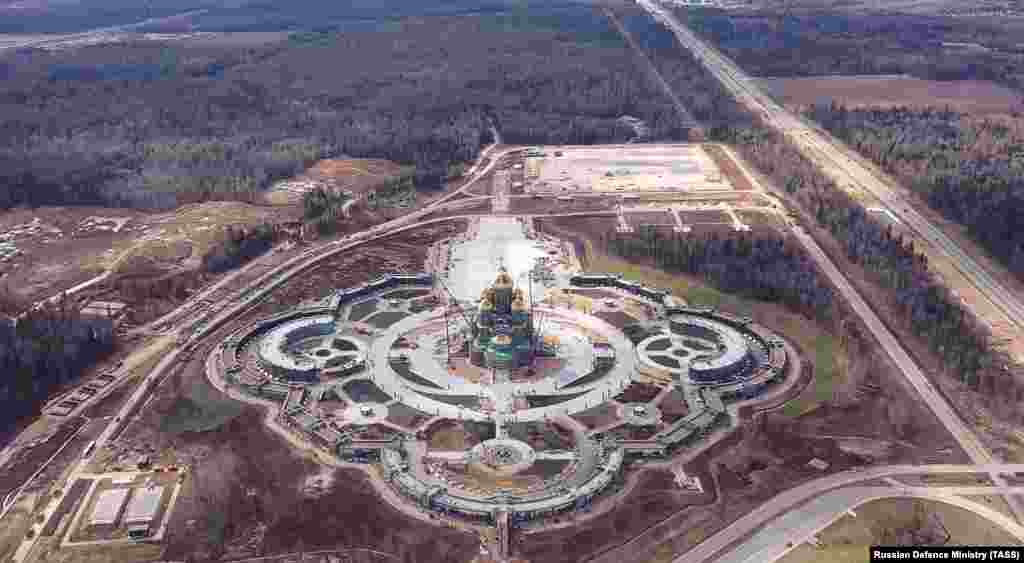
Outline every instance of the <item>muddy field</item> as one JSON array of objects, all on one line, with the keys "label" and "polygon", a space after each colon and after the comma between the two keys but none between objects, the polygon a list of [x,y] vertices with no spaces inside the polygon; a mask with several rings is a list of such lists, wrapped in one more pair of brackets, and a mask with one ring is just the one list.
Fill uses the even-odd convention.
[{"label": "muddy field", "polygon": [[728,214],[722,211],[710,210],[685,210],[679,212],[681,218],[684,223],[690,225],[697,227],[703,226],[705,224],[732,224],[732,220]]},{"label": "muddy field", "polygon": [[512,197],[509,204],[509,213],[516,214],[545,214],[570,213],[592,211],[607,211],[615,208],[616,202],[615,198],[577,197],[570,201],[562,201],[552,198],[535,199],[531,197]]},{"label": "muddy field", "polygon": [[260,315],[268,315],[288,309],[305,300],[325,297],[334,289],[354,286],[371,280],[386,272],[419,272],[423,270],[427,249],[433,243],[456,235],[464,231],[466,224],[462,221],[451,221],[391,236],[378,243],[361,246],[349,252],[342,253],[322,262],[307,272],[293,278],[269,295],[256,309]]},{"label": "muddy field", "polygon": [[625,214],[626,220],[634,229],[644,225],[655,225],[673,227],[675,226],[675,222],[671,215],[667,212],[661,211],[654,211],[650,212],[630,212]]},{"label": "muddy field", "polygon": [[35,446],[22,449],[7,463],[0,469],[0,499],[4,498],[7,494],[21,485],[48,459],[54,455],[85,421],[81,418],[76,418],[63,424],[57,428],[44,440],[40,438],[33,442]]},{"label": "muddy field", "polygon": [[282,204],[300,204],[304,193],[320,188],[330,191],[347,191],[359,198],[381,186],[387,181],[398,177],[401,172],[401,167],[392,161],[380,159],[345,159],[338,158],[320,160],[298,177],[277,183],[264,195],[269,203]]},{"label": "muddy field", "polygon": [[[217,430],[183,437],[183,445],[200,453],[172,519],[165,558],[175,560],[207,560],[215,557],[225,546],[252,545],[248,550],[233,550],[235,557],[247,552],[250,556],[344,547],[367,547],[395,555],[399,561],[469,561],[478,541],[468,534],[437,526],[431,526],[399,513],[379,498],[363,472],[347,469],[325,470],[314,463],[295,455],[289,445],[265,429],[259,409],[247,408],[245,413]],[[303,489],[307,480],[325,471],[331,485],[314,497]]]},{"label": "muddy field", "polygon": [[758,80],[774,95],[780,97],[785,105],[793,107],[806,106],[817,103],[828,103],[833,100],[851,107],[891,107],[898,106],[921,107],[940,107],[950,106],[953,110],[977,114],[989,114],[1010,113],[1015,106],[1019,109],[1020,97],[1010,89],[988,81],[939,81],[925,80],[909,77],[869,77],[865,76],[847,77],[831,77],[795,78],[772,78]]},{"label": "muddy field", "polygon": [[[687,508],[715,503],[714,488],[706,487],[707,492],[703,494],[686,493],[675,484],[673,475],[666,471],[645,471],[638,476],[636,485],[626,497],[605,500],[616,504],[614,510],[578,525],[547,532],[518,532],[513,535],[514,550],[528,560],[547,563],[584,561],[632,537],[667,517]],[[701,476],[707,481],[709,476],[705,473]]]},{"label": "muddy field", "polygon": [[615,400],[624,403],[644,403],[652,401],[656,397],[660,391],[661,387],[647,383],[633,382],[621,393],[614,397]]},{"label": "muddy field", "polygon": [[618,421],[617,409],[613,405],[607,404],[602,404],[570,416],[592,429],[608,425]]},{"label": "muddy field", "polygon": [[[207,351],[235,327],[265,315],[272,309],[302,300],[317,281],[305,280],[283,287],[283,295],[251,312],[212,335],[184,370],[161,387],[145,418],[125,431],[125,441],[151,443],[173,452],[173,462],[191,464],[194,470],[184,486],[171,521],[164,559],[209,561],[227,553],[233,558],[311,550],[368,547],[394,555],[398,561],[469,561],[477,546],[476,538],[458,531],[417,521],[393,510],[377,496],[364,474],[355,470],[325,468],[299,455],[294,448],[265,428],[262,410],[224,398],[202,378],[202,359]],[[377,273],[358,265],[368,258],[361,255],[347,265],[355,270],[348,275],[370,277]],[[314,273],[321,283],[340,274],[341,265],[335,264]],[[188,423],[169,426],[168,420]]]}]

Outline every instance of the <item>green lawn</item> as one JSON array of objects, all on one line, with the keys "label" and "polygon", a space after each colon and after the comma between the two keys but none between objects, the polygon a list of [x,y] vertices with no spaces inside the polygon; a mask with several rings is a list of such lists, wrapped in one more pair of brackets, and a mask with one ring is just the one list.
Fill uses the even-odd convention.
[{"label": "green lawn", "polygon": [[827,335],[815,336],[813,349],[814,379],[812,383],[799,397],[784,406],[783,413],[788,416],[796,417],[814,410],[821,404],[831,399],[835,385],[839,378],[839,367],[837,361],[838,343],[834,337]]},{"label": "green lawn", "polygon": [[655,287],[671,289],[673,296],[682,298],[692,305],[719,307],[724,307],[739,313],[749,308],[741,299],[721,292],[711,287],[692,282],[681,275],[676,275],[657,269],[630,263],[623,260],[594,252],[589,242],[587,246],[589,271],[620,274],[625,278]]},{"label": "green lawn", "polygon": [[[838,340],[809,321],[797,315],[787,315],[767,323],[795,343],[802,349],[813,351],[814,379],[811,385],[783,408],[783,414],[794,417],[810,412],[831,399],[836,384],[841,380],[843,371],[839,361],[843,353]],[[673,295],[685,299],[689,305],[709,306],[720,308],[739,315],[750,315],[758,303],[728,294],[683,276],[644,266],[633,264],[621,259],[594,252],[592,244],[587,242],[588,271],[621,274],[626,278],[656,287],[671,289]]]}]

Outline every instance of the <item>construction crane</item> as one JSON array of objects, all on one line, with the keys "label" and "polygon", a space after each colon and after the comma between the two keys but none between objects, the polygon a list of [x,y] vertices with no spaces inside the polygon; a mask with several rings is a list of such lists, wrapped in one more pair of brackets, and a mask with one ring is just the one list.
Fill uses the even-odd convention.
[{"label": "construction crane", "polygon": [[[434,278],[441,287],[443,288],[450,298],[450,303],[454,303],[458,304],[458,300],[447,286],[441,279],[440,277],[435,275]],[[465,311],[463,307],[457,306],[459,312],[466,322],[468,326],[472,328],[474,324],[470,316]]]}]

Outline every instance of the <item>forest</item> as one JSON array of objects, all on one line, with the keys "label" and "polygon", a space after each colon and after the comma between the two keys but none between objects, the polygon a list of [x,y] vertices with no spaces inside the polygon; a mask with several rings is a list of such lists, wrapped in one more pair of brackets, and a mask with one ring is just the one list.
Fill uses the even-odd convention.
[{"label": "forest", "polygon": [[62,310],[58,307],[33,311],[17,322],[6,320],[0,323],[0,360],[4,376],[0,380],[0,402],[6,406],[0,418],[0,427],[7,427],[20,417],[35,413],[54,387],[71,381],[80,375],[81,371],[113,352],[116,337],[112,321],[105,319],[80,318],[76,313]]},{"label": "forest", "polygon": [[780,77],[834,75],[906,74],[924,79],[943,80],[991,80],[1024,93],[1024,50],[1019,39],[1024,33],[1024,22],[900,14],[859,14],[824,12],[798,13],[775,12],[731,13],[714,9],[681,9],[676,10],[676,15],[696,32],[712,42],[751,75]]},{"label": "forest", "polygon": [[798,206],[804,209],[840,243],[850,261],[861,266],[869,280],[886,289],[890,306],[901,315],[893,319],[923,339],[953,374],[972,389],[980,391],[993,400],[1000,412],[1020,418],[1017,401],[1024,388],[1020,381],[1006,377],[1004,355],[994,348],[990,333],[964,308],[928,267],[927,258],[915,250],[912,244],[866,211],[863,206],[829,180],[786,139],[774,131],[759,126],[752,129],[730,131],[744,157],[786,191]]},{"label": "forest", "polygon": [[[890,320],[923,340],[954,377],[990,398],[996,413],[1021,420],[1022,414],[1017,403],[1024,393],[1024,380],[1007,376],[1005,355],[994,347],[989,331],[970,314],[928,267],[927,259],[855,200],[831,181],[786,138],[752,115],[732,122],[712,116],[708,137],[734,145],[743,157],[787,194],[788,203],[829,232],[840,245],[848,261],[860,266],[868,280],[884,289],[889,303],[882,304],[897,315]],[[791,306],[821,315],[819,300],[824,294],[816,282],[799,276],[798,254],[787,254],[785,246],[773,247],[764,241],[727,242],[716,240],[658,239],[650,232],[643,237],[629,238],[610,243],[609,252],[638,252],[659,262],[669,269],[701,275],[721,288],[781,300]],[[756,243],[793,271],[789,273],[754,259],[757,267],[743,272],[744,254]],[[651,26],[644,41],[649,52],[664,44],[666,57],[671,55],[668,30],[661,26]],[[745,111],[726,104],[716,110],[721,112]],[[776,285],[784,283],[794,284],[789,294]]]},{"label": "forest", "polygon": [[816,265],[797,244],[777,236],[762,235],[750,236],[743,234],[721,237],[716,232],[703,237],[678,234],[666,237],[654,226],[643,226],[635,234],[611,233],[603,242],[609,254],[635,260],[649,260],[662,269],[701,277],[711,285],[723,291],[755,299],[780,303],[809,317],[824,321],[834,320],[836,316],[835,303],[832,289],[820,279]]},{"label": "forest", "polygon": [[[644,11],[630,6],[621,6],[612,11],[664,79],[680,97],[689,115],[699,123],[704,133],[712,135],[723,127],[740,127],[751,123],[751,114],[741,107],[715,77],[686,50],[680,48],[676,38]],[[709,140],[719,140],[712,136]]]},{"label": "forest", "polygon": [[916,192],[933,208],[941,212],[945,217],[966,227],[971,236],[1019,278],[1024,279],[1024,231],[1020,222],[1024,214],[1024,125],[1018,120],[1009,121],[977,118],[947,110],[897,108],[875,109],[850,109],[835,103],[811,107],[807,115],[837,137],[849,144]]},{"label": "forest", "polygon": [[637,134],[618,118],[629,114],[651,125],[653,139],[685,139],[687,132],[669,102],[636,64],[635,56],[601,12],[576,4],[489,16],[429,18],[399,21],[393,29],[342,33],[330,30],[302,34],[301,39],[248,48],[140,43],[86,47],[70,52],[23,51],[2,60],[0,91],[0,186],[0,206],[82,204],[160,208],[209,199],[251,200],[272,182],[294,175],[321,157],[339,156],[387,158],[414,167],[416,189],[434,189],[447,178],[451,165],[471,160],[489,139],[492,122],[509,143],[573,143],[624,142]]},{"label": "forest", "polygon": [[512,0],[437,0],[428,3],[409,0],[348,0],[341,2],[322,0],[295,0],[288,2],[269,1],[193,0],[80,0],[73,2],[0,2],[0,33],[66,33],[143,22],[152,18],[163,18],[194,12],[193,16],[160,21],[143,26],[142,30],[159,32],[200,30],[205,31],[276,31],[371,23],[409,17],[501,12],[515,6],[531,3]]}]

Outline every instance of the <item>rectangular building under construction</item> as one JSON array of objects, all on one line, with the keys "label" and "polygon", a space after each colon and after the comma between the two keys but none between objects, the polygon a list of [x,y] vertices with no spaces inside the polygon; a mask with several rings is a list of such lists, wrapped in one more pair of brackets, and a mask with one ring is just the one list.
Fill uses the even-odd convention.
[{"label": "rectangular building under construction", "polygon": [[111,525],[115,524],[130,490],[127,488],[119,488],[105,490],[99,493],[89,520],[89,525]]},{"label": "rectangular building under construction", "polygon": [[153,486],[151,487],[135,489],[125,511],[123,522],[129,525],[150,523],[156,516],[164,490],[164,486]]}]

